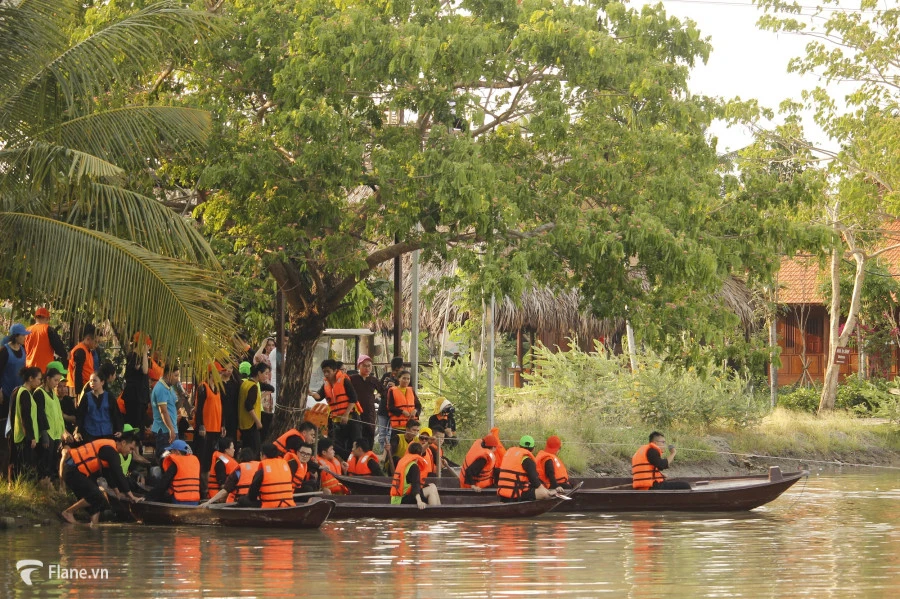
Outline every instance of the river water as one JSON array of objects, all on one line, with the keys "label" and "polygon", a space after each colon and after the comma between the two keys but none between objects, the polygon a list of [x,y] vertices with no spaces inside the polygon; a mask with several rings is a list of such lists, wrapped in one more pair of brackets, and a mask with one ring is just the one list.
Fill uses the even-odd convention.
[{"label": "river water", "polygon": [[[328,523],[316,531],[231,530],[197,527],[143,527],[138,525],[54,526],[0,532],[0,599],[24,597],[341,597],[362,598],[668,597],[895,597],[900,589],[900,472],[887,470],[878,474],[860,473],[813,475],[767,506],[742,514],[547,515],[531,521],[403,522],[365,520]],[[32,586],[25,585],[15,565],[25,559],[41,560],[42,565],[32,573]],[[60,571],[75,568],[84,579],[60,578]]]}]

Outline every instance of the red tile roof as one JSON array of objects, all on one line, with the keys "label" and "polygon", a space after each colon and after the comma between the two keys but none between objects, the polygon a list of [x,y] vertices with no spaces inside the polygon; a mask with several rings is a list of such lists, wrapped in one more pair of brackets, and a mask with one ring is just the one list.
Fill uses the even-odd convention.
[{"label": "red tile roof", "polygon": [[[824,304],[824,297],[821,291],[822,283],[827,281],[828,259],[820,264],[819,258],[808,255],[798,255],[791,258],[783,257],[777,279],[779,286],[778,303],[787,304]],[[880,247],[888,247],[900,244],[900,220],[885,222],[880,231],[885,236]],[[900,276],[900,246],[886,251],[878,256],[878,260],[887,266],[891,275]]]}]

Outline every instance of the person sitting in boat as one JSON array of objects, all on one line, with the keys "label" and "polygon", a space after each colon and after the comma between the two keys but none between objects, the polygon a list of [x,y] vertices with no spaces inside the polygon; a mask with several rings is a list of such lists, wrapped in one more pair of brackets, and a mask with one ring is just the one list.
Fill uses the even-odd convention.
[{"label": "person sitting in boat", "polygon": [[409,445],[406,455],[398,462],[394,475],[390,492],[391,504],[416,504],[419,509],[425,509],[426,505],[440,505],[440,498],[435,484],[424,485],[425,475],[424,449],[421,443],[414,442]]},{"label": "person sitting in boat", "polygon": [[162,455],[162,476],[149,495],[157,501],[169,501],[174,504],[185,505],[197,505],[200,501],[200,461],[193,453],[189,445],[184,440],[176,440],[167,447]]},{"label": "person sitting in boat", "polygon": [[302,436],[299,430],[291,428],[272,442],[283,455],[288,452],[288,440],[295,439],[302,441],[306,440]]},{"label": "person sitting in boat", "polygon": [[484,437],[475,441],[469,450],[460,469],[459,480],[461,488],[473,488],[480,493],[482,489],[496,485],[495,469],[498,463],[494,451],[500,443],[494,434],[489,434]]},{"label": "person sitting in boat", "polygon": [[271,443],[265,443],[262,449],[264,457],[259,463],[258,469],[254,475],[247,495],[241,499],[240,504],[252,507],[271,508],[288,507],[296,505],[293,499],[294,487],[293,482],[294,470],[289,462],[284,459],[276,446]]},{"label": "person sitting in boat", "polygon": [[643,490],[691,490],[690,483],[683,481],[668,481],[661,471],[667,469],[674,460],[676,453],[675,445],[668,445],[668,458],[662,458],[662,453],[666,446],[666,439],[662,433],[655,431],[649,435],[649,443],[640,447],[633,456],[632,460],[633,488]]},{"label": "person sitting in boat", "polygon": [[346,474],[347,464],[338,459],[335,453],[334,443],[329,438],[324,438],[319,441],[317,446],[318,452],[316,460],[320,468],[319,479],[321,490],[327,495],[345,495],[349,494],[349,490],[334,476]]},{"label": "person sitting in boat", "polygon": [[559,437],[554,435],[548,438],[543,449],[536,455],[536,462],[538,474],[544,486],[549,489],[558,487],[567,488],[572,488],[568,475],[567,468],[561,460],[558,455],[561,448],[561,441]]},{"label": "person sitting in boat", "polygon": [[292,481],[294,485],[295,492],[311,492],[319,490],[319,469],[318,462],[310,460],[313,452],[311,444],[304,442],[304,437],[299,435],[290,435],[284,442],[286,450],[281,456],[289,463],[294,474]]},{"label": "person sitting in boat", "polygon": [[239,468],[239,463],[235,457],[235,448],[233,440],[228,437],[217,439],[217,449],[212,454],[207,486],[209,498],[215,497],[223,487],[229,475]]},{"label": "person sitting in boat", "polygon": [[360,437],[354,443],[350,458],[348,462],[347,474],[358,476],[384,476],[377,456],[372,450],[372,441],[366,437]]},{"label": "person sitting in boat", "polygon": [[435,435],[431,428],[426,427],[421,429],[419,437],[419,441],[423,446],[425,450],[424,455],[427,467],[427,476],[437,476],[439,468],[447,465],[443,457],[443,453]]},{"label": "person sitting in boat", "polygon": [[[259,464],[255,450],[249,447],[243,447],[237,457],[238,467],[228,474],[215,495],[199,506],[207,507],[211,504],[223,502],[234,503],[239,496],[246,495]],[[246,481],[245,485],[241,486],[241,481]]]},{"label": "person sitting in boat", "polygon": [[435,414],[429,417],[428,427],[434,430],[439,427],[443,429],[445,433],[445,443],[448,449],[453,449],[458,443],[456,436],[455,408],[450,401],[445,398],[439,398],[440,403]]},{"label": "person sitting in boat", "polygon": [[510,448],[505,454],[498,470],[498,496],[502,502],[529,501],[545,499],[563,491],[560,487],[553,490],[544,487],[538,473],[535,458],[532,452],[535,442],[532,436],[525,435],[520,438],[518,447]]},{"label": "person sitting in boat", "polygon": [[409,444],[417,440],[420,434],[420,422],[414,418],[410,418],[406,423],[404,432],[402,434],[398,432],[393,432],[391,436],[390,445],[390,451],[392,458],[392,464],[396,465],[401,458],[405,456]]},{"label": "person sitting in boat", "polygon": [[109,508],[109,501],[96,482],[101,473],[111,486],[110,491],[121,500],[135,502],[142,501],[132,493],[122,470],[120,455],[131,455],[135,446],[135,437],[132,432],[124,433],[116,440],[100,439],[70,450],[63,466],[63,477],[67,486],[79,500],[59,514],[65,522],[75,523],[74,511],[86,506],[91,516],[91,525],[96,524],[102,511]]}]

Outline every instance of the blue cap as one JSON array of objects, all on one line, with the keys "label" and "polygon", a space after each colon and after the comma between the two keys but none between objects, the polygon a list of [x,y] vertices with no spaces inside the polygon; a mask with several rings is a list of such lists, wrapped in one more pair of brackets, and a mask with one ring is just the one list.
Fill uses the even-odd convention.
[{"label": "blue cap", "polygon": [[181,440],[176,440],[169,446],[164,450],[169,451],[176,450],[186,454],[192,454],[192,451],[190,447],[185,441]]},{"label": "blue cap", "polygon": [[30,333],[24,325],[19,323],[12,324],[10,331],[10,336],[23,335],[29,335]]}]

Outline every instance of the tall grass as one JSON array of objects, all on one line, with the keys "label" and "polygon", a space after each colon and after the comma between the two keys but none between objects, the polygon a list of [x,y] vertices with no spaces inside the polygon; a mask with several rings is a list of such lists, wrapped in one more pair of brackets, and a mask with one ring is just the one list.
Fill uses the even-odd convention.
[{"label": "tall grass", "polygon": [[21,477],[10,482],[0,481],[0,514],[4,515],[42,518],[49,517],[65,508],[69,499],[66,494],[54,489],[43,487],[31,478]]}]

